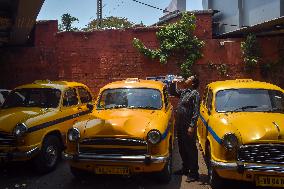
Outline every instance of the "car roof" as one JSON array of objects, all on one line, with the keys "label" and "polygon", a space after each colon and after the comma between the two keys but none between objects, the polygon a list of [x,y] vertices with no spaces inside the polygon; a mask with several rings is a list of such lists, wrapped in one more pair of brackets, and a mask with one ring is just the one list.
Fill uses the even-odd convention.
[{"label": "car roof", "polygon": [[160,81],[146,80],[144,80],[136,78],[128,78],[128,79],[120,81],[116,81],[108,84],[104,86],[101,90],[101,91],[106,89],[123,88],[148,88],[157,89],[161,91],[162,91],[165,85],[165,84]]},{"label": "car roof", "polygon": [[88,88],[87,86],[81,83],[75,82],[61,81],[57,81],[41,80],[37,80],[30,84],[28,84],[22,85],[15,88],[15,89],[30,88],[52,88],[56,89],[63,90],[69,87],[83,87]]},{"label": "car roof", "polygon": [[213,92],[221,91],[219,90],[231,89],[248,88],[259,89],[263,89],[278,90],[282,91],[284,90],[275,85],[265,82],[255,81],[251,79],[238,79],[234,80],[230,80],[220,81],[213,82],[207,85],[213,90]]}]

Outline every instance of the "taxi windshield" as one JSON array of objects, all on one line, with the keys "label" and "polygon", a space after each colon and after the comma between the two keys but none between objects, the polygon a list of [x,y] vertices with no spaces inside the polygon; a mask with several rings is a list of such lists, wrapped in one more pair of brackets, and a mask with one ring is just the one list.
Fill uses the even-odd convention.
[{"label": "taxi windshield", "polygon": [[284,94],[281,92],[276,90],[260,89],[227,89],[229,90],[224,90],[217,92],[216,97],[216,111],[219,112],[271,112],[284,113]]},{"label": "taxi windshield", "polygon": [[100,109],[116,109],[120,108],[141,109],[154,109],[152,110],[161,109],[162,107],[162,100],[160,91],[156,89],[144,88],[117,88],[115,89],[108,89],[102,92],[99,101],[97,108]]},{"label": "taxi windshield", "polygon": [[12,91],[8,96],[4,103],[3,108],[24,107],[31,107],[50,108],[54,108],[58,107],[61,95],[61,91],[57,89],[45,88],[24,88],[22,89],[17,89]]}]

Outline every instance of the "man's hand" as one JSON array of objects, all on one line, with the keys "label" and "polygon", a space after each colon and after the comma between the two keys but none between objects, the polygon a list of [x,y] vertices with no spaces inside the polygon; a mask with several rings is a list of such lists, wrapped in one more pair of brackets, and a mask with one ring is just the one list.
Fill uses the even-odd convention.
[{"label": "man's hand", "polygon": [[192,136],[193,136],[194,131],[194,127],[189,127],[187,131],[187,135],[191,137]]}]

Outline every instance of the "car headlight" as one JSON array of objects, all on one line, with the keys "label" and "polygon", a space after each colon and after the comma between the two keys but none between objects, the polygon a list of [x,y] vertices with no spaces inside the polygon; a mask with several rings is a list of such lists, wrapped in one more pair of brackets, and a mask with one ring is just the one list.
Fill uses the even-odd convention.
[{"label": "car headlight", "polygon": [[70,128],[72,129],[69,129],[67,134],[68,140],[72,142],[77,141],[78,141],[80,137],[80,133],[79,129],[75,128]]},{"label": "car headlight", "polygon": [[231,133],[227,133],[229,134],[225,134],[225,136],[223,138],[223,144],[226,149],[230,151],[236,149],[238,146],[238,139],[236,135]]},{"label": "car headlight", "polygon": [[27,126],[23,123],[18,123],[20,124],[17,124],[13,131],[13,135],[16,137],[20,137],[24,136],[27,132],[28,130]]},{"label": "car headlight", "polygon": [[147,139],[150,143],[154,144],[158,144],[161,140],[161,133],[157,130],[153,130],[149,131],[147,135]]}]

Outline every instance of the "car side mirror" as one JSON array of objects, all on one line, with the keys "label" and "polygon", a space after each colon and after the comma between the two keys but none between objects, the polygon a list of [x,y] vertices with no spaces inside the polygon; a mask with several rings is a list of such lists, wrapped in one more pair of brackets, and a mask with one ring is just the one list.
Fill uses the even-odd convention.
[{"label": "car side mirror", "polygon": [[94,105],[89,103],[88,102],[87,107],[91,112],[94,108]]}]

